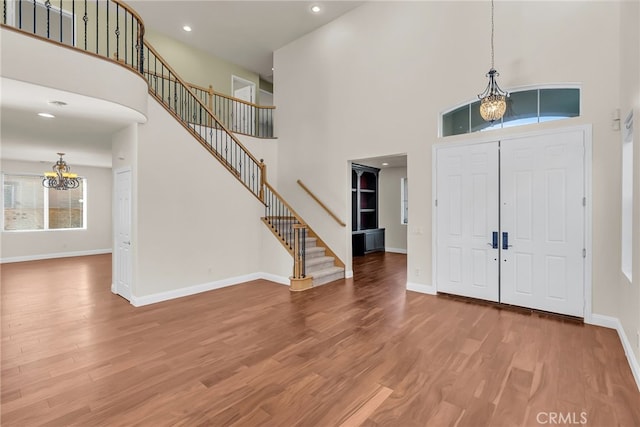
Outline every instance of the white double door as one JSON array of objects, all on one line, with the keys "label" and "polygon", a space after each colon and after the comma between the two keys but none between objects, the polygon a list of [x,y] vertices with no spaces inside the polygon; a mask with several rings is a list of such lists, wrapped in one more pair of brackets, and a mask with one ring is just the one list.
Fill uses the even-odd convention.
[{"label": "white double door", "polygon": [[436,149],[436,285],[437,291],[580,317],[584,316],[585,180],[585,144],[582,130],[502,141]]}]

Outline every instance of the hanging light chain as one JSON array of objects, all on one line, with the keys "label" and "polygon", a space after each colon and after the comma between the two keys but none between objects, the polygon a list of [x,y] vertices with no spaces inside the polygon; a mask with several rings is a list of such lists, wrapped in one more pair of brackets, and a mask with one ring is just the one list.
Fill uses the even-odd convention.
[{"label": "hanging light chain", "polygon": [[494,69],[494,0],[491,0],[491,69]]}]

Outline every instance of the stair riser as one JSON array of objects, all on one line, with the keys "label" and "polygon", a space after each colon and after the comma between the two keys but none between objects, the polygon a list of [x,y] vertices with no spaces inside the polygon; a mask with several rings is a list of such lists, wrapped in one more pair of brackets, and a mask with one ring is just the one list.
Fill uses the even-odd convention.
[{"label": "stair riser", "polygon": [[305,256],[306,256],[306,260],[309,260],[317,258],[324,257],[325,255],[324,249],[323,251],[319,251],[307,252]]},{"label": "stair riser", "polygon": [[311,276],[314,271],[318,271],[326,269],[334,266],[334,262],[332,259],[331,261],[327,261],[319,264],[314,265],[306,266],[306,270],[307,274],[311,274]]},{"label": "stair riser", "polygon": [[338,280],[344,279],[344,272],[337,272],[337,273],[330,275],[324,277],[320,279],[314,279],[313,282],[313,286],[319,286]]}]

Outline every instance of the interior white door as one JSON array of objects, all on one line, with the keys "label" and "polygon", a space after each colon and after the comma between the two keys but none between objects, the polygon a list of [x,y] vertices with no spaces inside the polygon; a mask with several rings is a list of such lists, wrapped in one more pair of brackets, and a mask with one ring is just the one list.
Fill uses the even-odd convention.
[{"label": "interior white door", "polygon": [[584,230],[585,226],[584,185],[584,159],[585,153],[583,131],[576,131],[511,140],[501,143],[501,270],[500,274],[501,302],[558,313],[584,317]]},{"label": "interior white door", "polygon": [[437,202],[436,215],[436,284],[437,291],[493,301],[499,301],[498,274],[499,264],[497,243],[498,223],[498,142],[444,148],[437,151],[436,198]]},{"label": "interior white door", "polygon": [[131,175],[131,170],[121,170],[116,173],[115,182],[115,216],[114,221],[115,247],[114,268],[116,293],[129,300],[131,299],[132,263],[131,240],[131,217],[132,213],[131,206],[131,191],[132,186]]},{"label": "interior white door", "polygon": [[[235,101],[234,100],[232,114],[234,131],[251,135],[254,133],[254,124],[255,108],[251,105]],[[236,78],[233,81],[234,87],[233,92],[233,96],[238,99],[251,103],[255,103],[255,85],[251,82],[240,80]]]}]

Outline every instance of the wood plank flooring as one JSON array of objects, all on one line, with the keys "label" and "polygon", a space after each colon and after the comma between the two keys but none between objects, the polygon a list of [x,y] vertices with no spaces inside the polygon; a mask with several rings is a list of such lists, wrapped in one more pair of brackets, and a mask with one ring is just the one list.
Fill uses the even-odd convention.
[{"label": "wood plank flooring", "polygon": [[355,280],[345,280],[300,293],[290,293],[286,286],[257,281],[136,309],[110,292],[111,258],[105,255],[2,265],[1,426],[73,425],[84,426],[396,426],[520,426],[585,424],[591,426],[640,426],[640,398],[616,331],[406,291],[406,256],[380,253],[354,259]]}]

